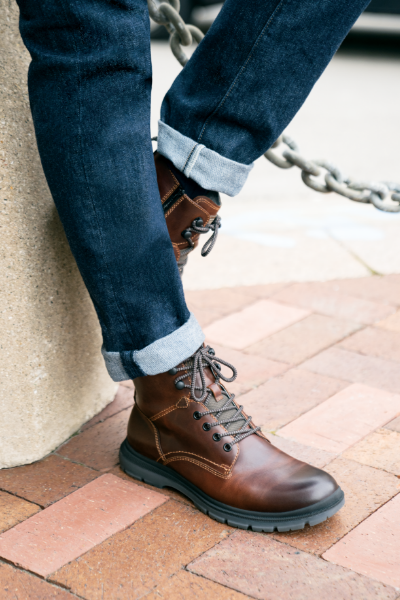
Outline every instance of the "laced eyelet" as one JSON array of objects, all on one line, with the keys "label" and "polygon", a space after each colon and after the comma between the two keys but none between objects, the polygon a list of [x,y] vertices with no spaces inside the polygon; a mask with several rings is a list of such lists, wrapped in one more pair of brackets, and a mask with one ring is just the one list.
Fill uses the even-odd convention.
[{"label": "laced eyelet", "polygon": [[175,383],[175,387],[179,390],[181,390],[185,388],[185,385],[183,381],[177,381],[179,382]]},{"label": "laced eyelet", "polygon": [[209,355],[214,356],[215,356],[215,350],[213,348],[209,348],[208,353]]},{"label": "laced eyelet", "polygon": [[193,414],[193,418],[196,420],[199,420],[201,417],[201,413],[199,411],[195,411]]},{"label": "laced eyelet", "polygon": [[220,441],[221,439],[221,435],[218,433],[214,433],[212,437],[212,439],[216,442]]},{"label": "laced eyelet", "polygon": [[223,446],[224,451],[229,452],[230,452],[232,448],[231,444],[227,443]]},{"label": "laced eyelet", "polygon": [[176,375],[177,371],[178,372],[176,368],[173,368],[169,370],[168,373],[168,374],[172,375]]},{"label": "laced eyelet", "polygon": [[206,422],[207,423],[204,423],[202,427],[204,431],[209,431],[211,428],[211,424]]}]

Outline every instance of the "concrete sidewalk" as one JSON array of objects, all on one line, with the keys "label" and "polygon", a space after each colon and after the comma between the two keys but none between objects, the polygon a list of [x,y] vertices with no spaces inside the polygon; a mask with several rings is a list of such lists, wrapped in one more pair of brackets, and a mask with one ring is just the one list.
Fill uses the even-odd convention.
[{"label": "concrete sidewalk", "polygon": [[187,301],[205,328],[206,334],[218,354],[239,367],[239,379],[229,387],[275,445],[292,455],[331,472],[346,492],[346,506],[324,524],[289,533],[260,534],[237,530],[209,519],[177,492],[152,488],[128,478],[118,467],[118,447],[124,438],[133,399],[132,383],[121,386],[114,401],[52,455],[32,465],[0,471],[0,595],[2,600],[83,598],[89,600],[181,599],[217,597],[223,599],[308,600],[329,597],[339,600],[400,598],[400,275],[326,282],[264,285],[187,293]]},{"label": "concrete sidewalk", "polygon": [[[243,190],[236,198],[223,197],[221,237],[208,262],[197,253],[190,261],[184,275],[184,288],[193,290],[277,282],[329,280],[339,278],[363,277],[375,272],[382,274],[400,273],[400,214],[383,213],[368,205],[359,204],[333,194],[320,194],[306,187],[301,180],[298,169],[281,170],[262,158],[257,161]],[[303,155],[311,159],[327,159],[358,180],[400,181],[397,136],[393,133],[399,130],[398,99],[400,95],[400,56],[372,56],[354,52],[339,51],[286,131],[298,142]],[[152,54],[154,75],[152,117],[152,134],[157,135],[157,121],[162,98],[181,69],[166,43],[152,42]]]}]

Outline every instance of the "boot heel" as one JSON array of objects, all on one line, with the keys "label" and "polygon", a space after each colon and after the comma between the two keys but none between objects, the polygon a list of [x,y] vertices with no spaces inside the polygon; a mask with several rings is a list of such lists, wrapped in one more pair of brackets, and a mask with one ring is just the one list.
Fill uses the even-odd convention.
[{"label": "boot heel", "polygon": [[119,455],[120,461],[120,465],[123,471],[133,478],[158,488],[163,488],[172,485],[168,478],[161,473],[157,473],[154,469],[150,470],[145,461],[140,458],[136,452],[134,456],[128,447],[126,439],[121,446]]}]

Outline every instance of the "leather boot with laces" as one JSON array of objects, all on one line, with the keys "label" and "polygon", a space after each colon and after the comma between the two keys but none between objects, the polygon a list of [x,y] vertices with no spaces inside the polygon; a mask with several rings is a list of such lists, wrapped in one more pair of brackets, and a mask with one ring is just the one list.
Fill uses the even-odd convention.
[{"label": "leather boot with laces", "polygon": [[[171,487],[188,496],[200,510],[220,522],[231,526],[265,532],[294,530],[319,523],[336,513],[344,505],[344,494],[332,477],[327,473],[289,456],[272,445],[235,400],[234,395],[229,393],[225,384],[236,379],[236,369],[224,360],[217,358],[212,348],[207,346],[201,348],[185,362],[163,374],[135,378],[135,404],[129,421],[127,438],[121,446],[120,457],[122,467],[126,473],[137,479],[160,488]],[[231,377],[225,376],[226,366],[233,372]]]},{"label": "leather boot with laces", "polygon": [[166,222],[180,273],[182,276],[183,269],[187,262],[189,253],[198,245],[200,235],[212,232],[211,236],[204,245],[201,252],[202,256],[207,256],[213,248],[216,241],[221,220],[217,214],[221,205],[219,194],[215,192],[208,192],[208,196],[202,195],[191,198],[174,175],[171,162],[159,153],[155,152],[154,156],[157,175],[157,179]]}]

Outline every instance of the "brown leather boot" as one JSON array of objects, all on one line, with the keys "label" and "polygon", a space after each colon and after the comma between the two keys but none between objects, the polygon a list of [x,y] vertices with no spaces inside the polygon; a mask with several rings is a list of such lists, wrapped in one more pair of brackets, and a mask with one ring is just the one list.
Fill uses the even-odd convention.
[{"label": "brown leather boot", "polygon": [[[330,474],[291,457],[274,447],[238,405],[222,383],[233,381],[236,376],[236,368],[216,356],[214,350],[208,346],[201,348],[189,359],[169,372],[154,376],[135,378],[136,402],[129,421],[127,438],[121,446],[120,457],[122,468],[132,477],[160,488],[167,487],[175,488],[190,498],[200,510],[220,522],[240,528],[266,532],[295,530],[320,523],[337,512],[344,505],[344,494]],[[222,374],[221,364],[232,370],[233,376],[229,378]]]},{"label": "brown leather boot", "polygon": [[201,252],[202,256],[207,256],[214,246],[218,233],[221,221],[217,214],[221,205],[218,193],[213,193],[213,199],[203,196],[199,196],[192,199],[187,194],[176,178],[171,169],[171,162],[159,153],[155,152],[154,156],[157,175],[157,179],[164,212],[168,229],[172,243],[180,274],[182,275],[183,269],[187,262],[188,254],[197,246],[200,235],[212,231],[212,235],[203,247]]}]

